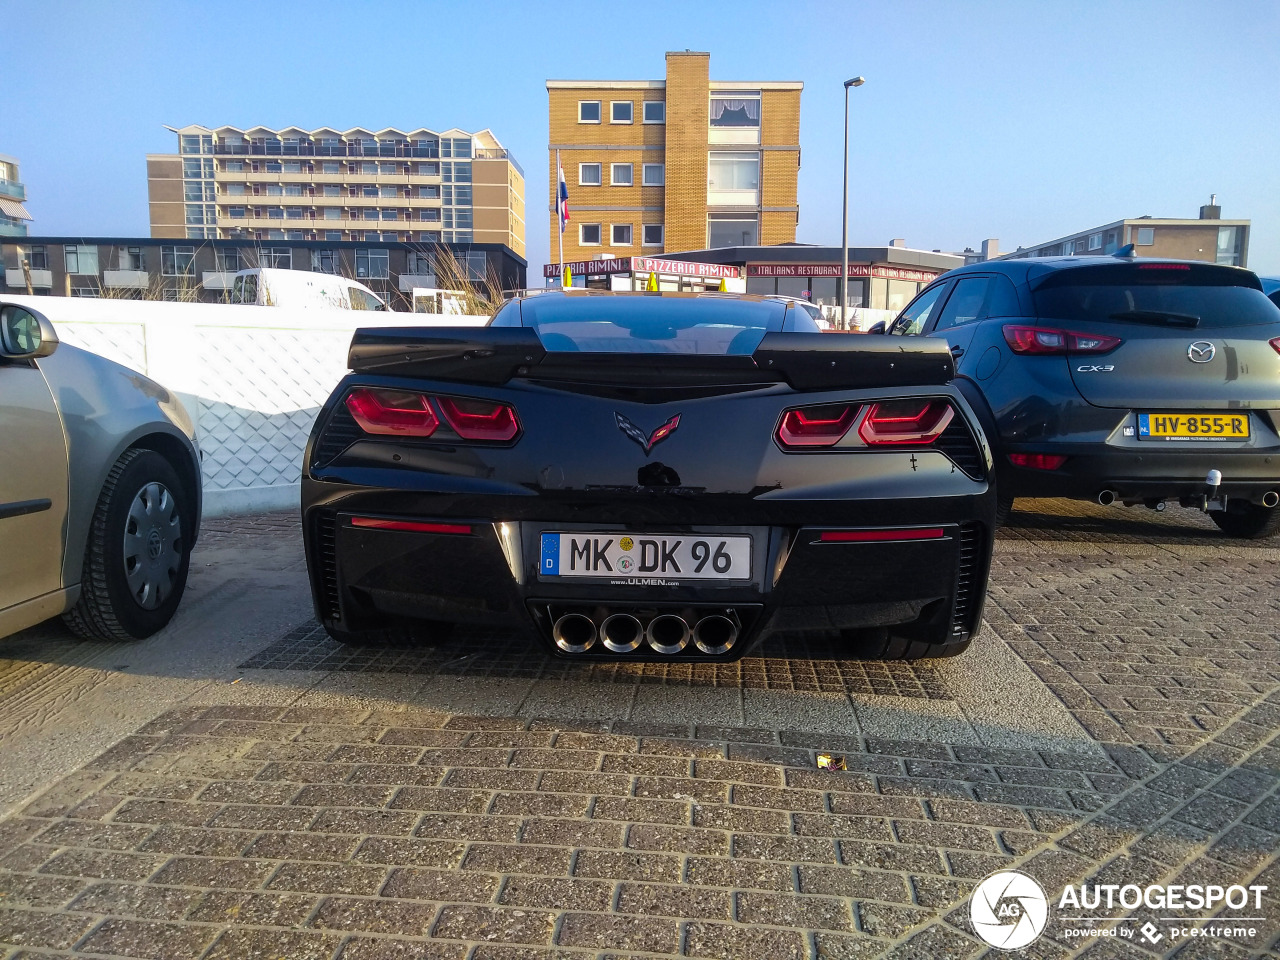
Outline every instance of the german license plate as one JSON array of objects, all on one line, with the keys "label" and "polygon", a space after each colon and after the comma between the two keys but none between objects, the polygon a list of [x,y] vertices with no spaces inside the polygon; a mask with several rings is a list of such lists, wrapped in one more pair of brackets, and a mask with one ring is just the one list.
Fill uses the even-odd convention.
[{"label": "german license plate", "polygon": [[1249,416],[1244,413],[1220,414],[1190,414],[1140,413],[1138,417],[1138,437],[1142,439],[1187,441],[1202,440],[1249,440]]},{"label": "german license plate", "polygon": [[541,536],[541,555],[540,574],[545,577],[595,577],[658,578],[668,580],[745,580],[751,577],[751,536],[634,534],[578,532],[574,533],[543,532]]}]

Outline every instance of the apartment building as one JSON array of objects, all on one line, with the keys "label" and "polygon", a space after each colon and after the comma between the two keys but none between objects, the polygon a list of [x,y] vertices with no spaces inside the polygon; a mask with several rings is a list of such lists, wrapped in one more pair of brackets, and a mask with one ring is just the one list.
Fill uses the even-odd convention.
[{"label": "apartment building", "polygon": [[[571,219],[563,235],[564,261],[591,261],[604,256],[649,256],[672,251],[794,242],[798,217],[800,82],[710,81],[708,52],[667,52],[665,80],[599,81],[548,80],[546,84],[549,101],[549,196],[557,196],[557,150],[565,173]],[[559,220],[553,209],[549,217],[551,256],[558,256]]]},{"label": "apartment building", "polygon": [[23,205],[26,199],[26,189],[20,179],[18,161],[12,157],[0,153],[0,237],[26,236],[28,231],[27,224],[32,218]]},{"label": "apartment building", "polygon": [[409,311],[411,291],[417,287],[441,287],[454,266],[437,267],[446,255],[474,281],[482,284],[493,278],[505,291],[526,287],[526,261],[504,244],[457,243],[445,244],[392,241],[371,241],[216,239],[97,237],[29,237],[0,239],[0,292],[42,295],[204,302],[222,302],[228,298],[236,271],[258,267],[313,271],[357,278],[380,295],[393,310]]},{"label": "apartment building", "polygon": [[1251,222],[1247,220],[1224,220],[1214,194],[1209,203],[1200,207],[1198,218],[1156,218],[1149,216],[1121,220],[1084,230],[1044,243],[1019,248],[998,258],[1003,259],[1080,255],[1109,255],[1127,244],[1133,244],[1137,256],[1158,257],[1200,261],[1246,267],[1248,263],[1248,245]]},{"label": "apartment building", "polygon": [[152,237],[190,240],[221,239],[503,244],[523,258],[525,249],[524,171],[488,129],[473,133],[462,131],[331,129],[206,127],[195,125],[170,129],[177,138],[178,153],[146,156]]}]

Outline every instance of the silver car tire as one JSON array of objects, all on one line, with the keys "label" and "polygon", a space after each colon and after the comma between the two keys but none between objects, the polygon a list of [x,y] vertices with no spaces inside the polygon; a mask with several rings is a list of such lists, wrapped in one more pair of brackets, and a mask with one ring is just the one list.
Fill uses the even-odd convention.
[{"label": "silver car tire", "polygon": [[184,593],[189,567],[193,521],[185,488],[169,461],[154,451],[136,448],[123,454],[110,471],[95,508],[85,552],[80,599],[63,619],[74,632],[88,640],[129,641],[148,637],[168,625]]}]

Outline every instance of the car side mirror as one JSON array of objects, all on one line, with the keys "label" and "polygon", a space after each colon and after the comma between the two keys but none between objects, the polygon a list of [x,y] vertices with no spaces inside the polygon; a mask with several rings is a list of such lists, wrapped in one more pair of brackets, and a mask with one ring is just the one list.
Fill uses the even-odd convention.
[{"label": "car side mirror", "polygon": [[887,326],[885,321],[881,320],[871,325],[866,331],[867,334],[885,334],[887,331]]},{"label": "car side mirror", "polygon": [[6,305],[0,307],[0,357],[11,359],[29,359],[47,357],[53,353],[59,342],[52,324],[44,317],[20,306]]}]

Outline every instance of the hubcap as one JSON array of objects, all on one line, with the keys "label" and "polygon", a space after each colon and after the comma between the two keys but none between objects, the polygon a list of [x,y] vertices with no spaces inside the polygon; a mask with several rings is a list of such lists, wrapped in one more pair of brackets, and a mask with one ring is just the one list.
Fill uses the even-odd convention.
[{"label": "hubcap", "polygon": [[143,485],[132,500],[126,521],[123,542],[123,555],[126,581],[132,597],[143,609],[157,609],[170,595],[177,578],[182,555],[181,524],[177,503],[166,487],[157,481]]}]

